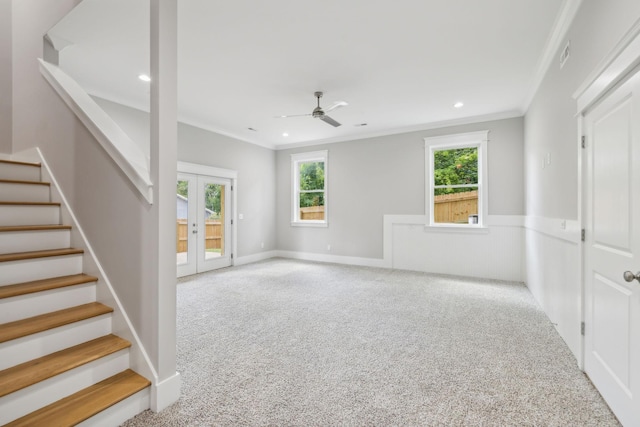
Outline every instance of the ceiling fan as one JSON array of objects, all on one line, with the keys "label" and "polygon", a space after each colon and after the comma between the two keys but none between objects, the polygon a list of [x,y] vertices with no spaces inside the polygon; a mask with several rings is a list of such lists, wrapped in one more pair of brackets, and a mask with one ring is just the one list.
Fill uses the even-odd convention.
[{"label": "ceiling fan", "polygon": [[318,91],[313,94],[317,99],[317,106],[312,113],[308,114],[294,115],[290,115],[276,116],[279,118],[286,118],[308,116],[312,116],[313,118],[317,118],[335,127],[341,126],[342,125],[338,122],[325,114],[343,106],[349,105],[344,101],[340,101],[336,102],[329,107],[324,110],[320,106],[320,99],[323,95],[324,92]]}]

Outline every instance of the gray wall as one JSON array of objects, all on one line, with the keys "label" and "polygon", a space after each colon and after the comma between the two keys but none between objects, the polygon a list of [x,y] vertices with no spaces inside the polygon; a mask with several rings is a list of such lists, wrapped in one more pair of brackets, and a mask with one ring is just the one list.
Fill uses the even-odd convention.
[{"label": "gray wall", "polygon": [[[283,150],[277,152],[277,248],[283,250],[371,258],[382,258],[383,218],[384,214],[425,215],[425,155],[423,138],[428,137],[484,130],[490,130],[488,147],[489,215],[520,215],[524,214],[523,155],[523,118],[510,119],[380,137],[333,144]],[[329,152],[329,176],[328,180],[329,202],[329,226],[324,228],[291,227],[291,173],[290,154],[325,149]],[[327,245],[331,245],[331,251],[327,251]]]},{"label": "gray wall", "polygon": [[0,153],[11,153],[12,149],[12,48],[12,0],[0,0]]},{"label": "gray wall", "polygon": [[[278,151],[274,151],[182,123],[179,124],[178,160],[219,167],[238,171],[238,213],[244,214],[244,219],[238,221],[238,257],[247,256],[274,249],[369,258],[382,258],[382,224],[384,214],[425,214],[424,137],[490,129],[488,149],[489,175],[489,215],[524,215],[523,172],[523,118],[510,119],[317,146]],[[290,227],[290,153],[329,149],[329,228]],[[94,98],[145,151],[148,146],[148,113],[98,98]],[[331,252],[327,251],[327,245],[331,245]]]},{"label": "gray wall", "polygon": [[92,96],[92,98],[119,126],[138,146],[143,153],[148,157],[150,152],[150,116],[148,112],[143,111],[133,108],[126,107],[120,104],[109,101],[98,97]]},{"label": "gray wall", "polygon": [[[571,57],[561,70],[558,61],[554,60],[525,116],[525,149],[526,211],[528,215],[553,218],[578,219],[578,158],[577,137],[576,104],[572,97],[574,93],[592,71],[623,35],[640,16],[640,0],[584,0],[565,40],[571,40]],[[541,163],[545,152],[551,155],[551,166],[542,170]],[[559,51],[552,57],[559,58]]]},{"label": "gray wall", "polygon": [[[234,170],[238,172],[237,212],[243,214],[244,218],[238,221],[237,234],[238,238],[237,247],[239,257],[276,249],[275,216],[275,154],[273,150],[268,149],[186,124],[178,123],[178,160],[193,163]],[[96,101],[141,148],[147,154],[149,149],[149,113],[128,107],[99,98],[93,97]]]}]

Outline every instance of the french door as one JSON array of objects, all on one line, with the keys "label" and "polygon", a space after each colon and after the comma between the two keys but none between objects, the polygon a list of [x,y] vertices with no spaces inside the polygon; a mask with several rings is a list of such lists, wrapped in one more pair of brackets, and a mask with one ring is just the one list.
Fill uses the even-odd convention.
[{"label": "french door", "polygon": [[177,201],[176,256],[178,277],[207,271],[231,265],[231,180],[227,179],[193,174],[179,173],[177,181]]},{"label": "french door", "polygon": [[586,227],[584,276],[585,284],[585,340],[584,367],[586,372],[624,426],[640,426],[640,187],[640,71],[602,98],[600,102],[584,116],[586,141],[585,222]]}]

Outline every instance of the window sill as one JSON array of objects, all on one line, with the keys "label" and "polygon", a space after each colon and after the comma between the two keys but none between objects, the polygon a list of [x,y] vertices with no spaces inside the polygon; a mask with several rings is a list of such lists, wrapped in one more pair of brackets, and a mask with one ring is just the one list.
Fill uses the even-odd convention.
[{"label": "window sill", "polygon": [[301,222],[292,221],[291,224],[292,227],[307,227],[324,228],[328,227],[328,223],[326,222],[315,222],[309,221]]},{"label": "window sill", "polygon": [[489,227],[485,225],[481,225],[473,224],[474,225],[462,224],[458,225],[454,224],[446,224],[438,225],[428,224],[423,227],[425,232],[455,233],[480,234],[487,234],[490,232]]}]

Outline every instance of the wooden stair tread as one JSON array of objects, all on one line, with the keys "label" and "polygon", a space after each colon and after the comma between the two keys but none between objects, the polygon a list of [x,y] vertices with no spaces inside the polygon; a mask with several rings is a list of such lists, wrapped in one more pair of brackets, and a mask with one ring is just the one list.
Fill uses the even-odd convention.
[{"label": "wooden stair tread", "polygon": [[95,282],[99,279],[96,277],[84,274],[77,274],[75,275],[63,276],[9,285],[0,287],[0,299],[8,298],[23,295],[44,291],[93,282]]},{"label": "wooden stair tread", "polygon": [[5,427],[18,427],[40,425],[54,425],[67,426],[75,425],[110,407],[142,390],[150,385],[150,381],[131,370],[128,369],[76,393],[51,404],[6,425]]},{"label": "wooden stair tread", "polygon": [[1,205],[10,206],[21,206],[19,205],[28,206],[60,206],[60,202],[35,202],[15,201],[0,201],[0,207]]},{"label": "wooden stair tread", "polygon": [[42,250],[38,251],[22,252],[16,253],[0,254],[0,262],[14,261],[41,258],[58,256],[71,255],[81,254],[84,252],[82,249],[68,248],[61,248],[63,249]]},{"label": "wooden stair tread", "polygon": [[38,163],[24,162],[20,161],[8,160],[0,160],[0,163],[10,164],[19,165],[36,167],[40,168],[42,164]]},{"label": "wooden stair tread", "polygon": [[72,227],[68,225],[53,224],[49,225],[31,225],[9,226],[0,226],[0,232],[9,232],[32,231],[39,231],[62,230],[70,230]]},{"label": "wooden stair tread", "polygon": [[131,346],[130,342],[114,335],[107,335],[33,360],[11,367],[0,372],[0,397],[4,396],[73,369],[124,349]]},{"label": "wooden stair tread", "polygon": [[96,302],[94,302],[36,316],[7,323],[0,325],[0,343],[37,333],[94,317],[113,312],[112,308]]},{"label": "wooden stair tread", "polygon": [[0,183],[13,184],[37,185],[46,186],[50,186],[50,182],[34,181],[18,180],[14,180],[0,179]]}]

